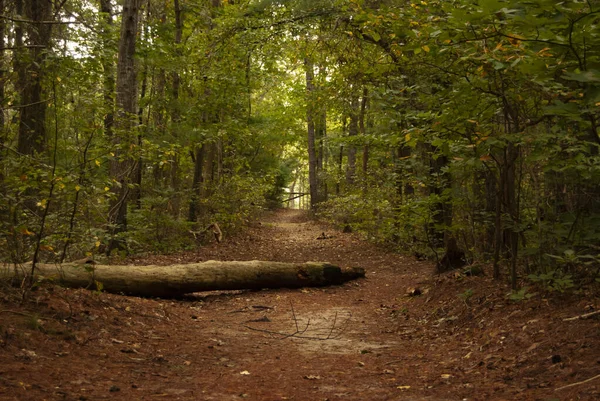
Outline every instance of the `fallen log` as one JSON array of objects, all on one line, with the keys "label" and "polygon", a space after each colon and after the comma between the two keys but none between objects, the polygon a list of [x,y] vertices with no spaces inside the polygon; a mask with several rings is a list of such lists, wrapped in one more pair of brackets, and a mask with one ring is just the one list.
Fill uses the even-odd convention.
[{"label": "fallen log", "polygon": [[[334,285],[365,276],[364,268],[343,269],[325,262],[287,263],[253,260],[255,261],[208,261],[200,263],[171,265],[167,266],[103,265],[84,263],[69,263],[60,265],[48,264],[37,264],[34,279],[39,280],[50,280],[72,288],[99,288],[108,292],[142,296],[171,297],[201,291],[275,288],[295,288]],[[0,268],[0,280],[20,283],[31,271],[31,263],[18,266],[6,265]]]}]

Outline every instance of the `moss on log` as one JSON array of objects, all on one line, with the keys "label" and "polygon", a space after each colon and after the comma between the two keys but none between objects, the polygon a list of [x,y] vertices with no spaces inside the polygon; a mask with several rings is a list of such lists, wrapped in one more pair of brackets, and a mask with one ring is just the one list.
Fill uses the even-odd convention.
[{"label": "moss on log", "polygon": [[[62,265],[38,264],[35,273],[36,279],[51,280],[71,288],[96,288],[96,284],[100,283],[103,290],[108,292],[142,296],[171,297],[200,291],[276,288],[293,288],[323,286],[340,284],[365,275],[364,269],[360,268],[343,269],[325,262],[288,263],[253,260],[255,261],[210,261],[192,264],[182,264],[165,266],[101,265],[71,263]],[[0,271],[0,279],[6,281],[11,280],[21,282],[31,270],[31,263],[20,266],[4,265]]]}]

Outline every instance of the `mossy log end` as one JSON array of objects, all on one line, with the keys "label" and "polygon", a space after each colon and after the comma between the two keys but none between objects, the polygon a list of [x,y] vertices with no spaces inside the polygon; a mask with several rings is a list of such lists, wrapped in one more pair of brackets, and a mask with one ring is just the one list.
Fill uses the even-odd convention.
[{"label": "mossy log end", "polygon": [[[97,283],[101,283],[101,288],[107,292],[141,296],[170,297],[201,291],[279,288],[295,288],[334,285],[365,276],[365,271],[361,268],[343,269],[325,262],[287,263],[253,260],[255,261],[210,261],[192,264],[183,264],[164,266],[106,265],[70,263],[61,265],[45,264],[37,264],[35,273],[36,279],[51,280],[71,288],[89,288],[96,289]],[[0,267],[0,280],[21,282],[31,271],[31,263],[19,266],[7,265]]]}]

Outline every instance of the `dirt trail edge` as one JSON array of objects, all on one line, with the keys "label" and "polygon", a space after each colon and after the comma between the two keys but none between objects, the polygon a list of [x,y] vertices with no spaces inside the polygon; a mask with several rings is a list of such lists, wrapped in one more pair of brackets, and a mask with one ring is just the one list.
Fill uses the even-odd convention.
[{"label": "dirt trail edge", "polygon": [[[128,260],[123,263],[165,265],[217,260],[267,260],[285,262],[323,261],[346,267],[363,267],[367,278],[333,287],[199,293],[179,300],[148,299],[45,286],[33,294],[34,305],[17,306],[9,295],[0,299],[0,400],[242,400],[488,400],[600,400],[600,315],[591,313],[600,309],[598,298],[578,296],[545,297],[539,294],[518,303],[506,299],[507,290],[486,275],[474,277],[459,274],[433,275],[433,265],[384,251],[353,236],[309,220],[302,211],[280,211],[267,214],[262,221],[235,237],[193,252]],[[572,320],[565,319],[587,314],[589,318]]]}]

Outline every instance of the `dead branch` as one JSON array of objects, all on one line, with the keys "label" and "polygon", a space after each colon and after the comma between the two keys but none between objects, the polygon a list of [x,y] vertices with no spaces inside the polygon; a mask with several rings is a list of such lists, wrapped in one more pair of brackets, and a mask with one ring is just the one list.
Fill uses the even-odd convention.
[{"label": "dead branch", "polygon": [[32,317],[35,315],[28,314],[23,312],[11,310],[0,310],[0,313],[8,313],[23,316],[28,317]]},{"label": "dead branch", "polygon": [[571,321],[587,319],[587,318],[600,314],[600,310],[599,310],[597,311],[596,311],[581,315],[573,317],[563,319],[563,321]]},{"label": "dead branch", "polygon": [[555,391],[557,391],[572,387],[586,383],[594,380],[600,378],[600,374],[595,376],[579,382],[574,383],[560,387],[555,389]]},{"label": "dead branch", "polygon": [[194,239],[195,240],[199,240],[201,236],[211,230],[214,236],[216,241],[219,243],[223,240],[223,235],[218,223],[214,222],[216,223],[212,223],[206,228],[204,230],[196,231],[189,230],[189,232],[193,235]]}]

